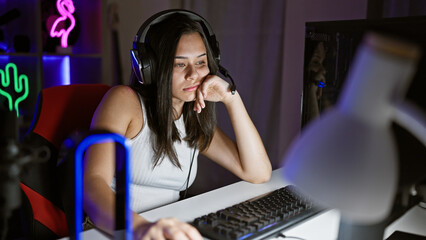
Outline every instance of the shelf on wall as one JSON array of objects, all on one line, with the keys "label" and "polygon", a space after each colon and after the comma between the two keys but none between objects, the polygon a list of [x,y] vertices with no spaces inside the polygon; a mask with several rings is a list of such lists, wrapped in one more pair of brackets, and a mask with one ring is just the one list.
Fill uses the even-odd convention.
[{"label": "shelf on wall", "polygon": [[[71,16],[57,26],[58,34],[61,29],[67,29],[71,23],[70,19],[74,18],[76,25],[68,36],[68,48],[61,48],[61,37],[51,37],[48,27],[53,25],[61,14],[56,8],[57,0],[0,0],[0,15],[9,14],[10,20],[0,22],[0,69],[5,70],[6,66],[11,67],[10,63],[15,64],[19,74],[28,75],[29,83],[29,96],[20,103],[19,118],[20,125],[27,127],[31,121],[33,115],[38,94],[41,89],[58,85],[80,83],[102,83],[102,15],[104,0],[75,0],[71,1],[75,9]],[[0,86],[9,91],[13,91],[13,80],[9,87]]]}]

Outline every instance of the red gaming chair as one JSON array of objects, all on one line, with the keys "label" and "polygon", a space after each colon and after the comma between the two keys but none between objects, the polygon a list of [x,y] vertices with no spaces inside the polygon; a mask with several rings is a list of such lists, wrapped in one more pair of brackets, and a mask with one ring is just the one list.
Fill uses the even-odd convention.
[{"label": "red gaming chair", "polygon": [[43,146],[47,146],[50,150],[50,159],[46,162],[29,164],[23,170],[21,176],[21,188],[23,192],[23,201],[21,210],[22,218],[25,220],[21,231],[27,233],[26,238],[37,239],[56,239],[61,237],[68,236],[68,228],[66,218],[58,184],[57,168],[58,154],[63,141],[75,131],[80,131],[89,129],[92,116],[101,99],[110,87],[103,84],[76,84],[72,85],[59,86],[43,89],[40,93],[37,102],[36,113],[34,117],[32,125],[24,141],[25,144],[29,144],[34,147]]}]

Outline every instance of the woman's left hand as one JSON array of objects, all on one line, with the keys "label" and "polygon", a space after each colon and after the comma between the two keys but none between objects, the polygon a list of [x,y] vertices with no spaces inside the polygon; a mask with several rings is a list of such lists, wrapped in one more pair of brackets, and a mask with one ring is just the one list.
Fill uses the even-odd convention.
[{"label": "woman's left hand", "polygon": [[194,111],[200,113],[205,106],[205,101],[218,102],[225,102],[230,95],[229,83],[224,80],[216,75],[208,75],[197,89],[195,102],[194,105]]}]

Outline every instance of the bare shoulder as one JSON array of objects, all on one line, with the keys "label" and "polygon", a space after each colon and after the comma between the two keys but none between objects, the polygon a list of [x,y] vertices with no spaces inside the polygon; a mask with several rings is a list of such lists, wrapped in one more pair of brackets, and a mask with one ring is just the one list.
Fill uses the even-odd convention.
[{"label": "bare shoulder", "polygon": [[106,93],[98,107],[98,109],[106,111],[111,111],[116,114],[124,114],[129,111],[136,107],[140,107],[139,99],[137,93],[131,88],[127,86],[120,85],[113,87]]},{"label": "bare shoulder", "polygon": [[136,92],[128,86],[120,85],[111,88],[104,96],[95,113],[92,122],[92,128],[102,128],[128,136],[141,127],[142,121],[141,108],[139,98]]},{"label": "bare shoulder", "polygon": [[112,98],[113,100],[118,102],[123,101],[134,101],[139,102],[137,94],[131,87],[123,85],[113,86],[106,94],[105,97],[108,98]]}]

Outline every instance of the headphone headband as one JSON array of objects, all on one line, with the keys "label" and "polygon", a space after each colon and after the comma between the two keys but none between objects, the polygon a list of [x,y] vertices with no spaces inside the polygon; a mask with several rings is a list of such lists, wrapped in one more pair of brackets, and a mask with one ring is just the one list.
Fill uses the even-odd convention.
[{"label": "headphone headband", "polygon": [[179,9],[168,9],[170,10],[165,10],[153,15],[145,21],[139,29],[136,36],[135,35],[134,43],[145,43],[146,36],[148,32],[152,25],[156,25],[154,24],[161,22],[169,17],[174,14],[181,14],[186,16],[192,20],[197,22],[200,23],[205,33],[206,33],[207,30],[208,35],[207,37],[215,39],[215,35],[211,27],[205,19],[201,16],[193,12],[187,10]]}]

